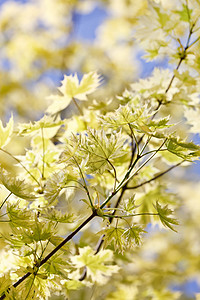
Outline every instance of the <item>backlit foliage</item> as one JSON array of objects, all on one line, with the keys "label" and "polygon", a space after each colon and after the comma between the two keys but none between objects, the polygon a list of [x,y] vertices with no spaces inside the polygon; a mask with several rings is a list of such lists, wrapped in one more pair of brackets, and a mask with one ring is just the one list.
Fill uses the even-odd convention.
[{"label": "backlit foliage", "polygon": [[[93,43],[79,40],[76,36],[74,19],[80,14],[86,15],[94,9],[95,1],[37,0],[25,2],[7,1],[1,5],[0,19],[1,33],[1,56],[0,71],[1,75],[0,132],[0,226],[0,299],[117,299],[121,300],[144,299],[193,299],[183,291],[186,284],[192,280],[200,282],[199,201],[200,192],[198,184],[187,179],[187,171],[200,158],[200,146],[193,139],[200,129],[200,34],[200,2],[196,0],[121,0],[97,1],[108,14],[98,29]],[[147,76],[140,75],[141,60],[146,63],[153,61],[157,67]],[[63,75],[57,88],[50,77],[50,72],[58,72]],[[163,62],[167,63],[167,68],[161,67]]]}]

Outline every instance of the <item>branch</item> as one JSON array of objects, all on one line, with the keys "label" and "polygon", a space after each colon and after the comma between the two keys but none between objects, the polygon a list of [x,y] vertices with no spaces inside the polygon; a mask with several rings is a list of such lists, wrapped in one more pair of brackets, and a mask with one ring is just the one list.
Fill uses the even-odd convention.
[{"label": "branch", "polygon": [[[38,269],[43,265],[55,254],[68,242],[86,225],[97,215],[96,211],[92,211],[94,212],[80,225],[72,232],[56,247],[38,264],[40,265],[37,265]],[[27,272],[25,275],[20,278],[17,282],[13,284],[14,289],[15,288],[18,286],[27,278],[32,274],[31,272]],[[9,293],[10,288],[8,290],[1,295],[0,300],[4,299],[6,296],[6,292]]]},{"label": "branch", "polygon": [[184,160],[180,162],[164,171],[155,176],[149,180],[145,181],[142,183],[135,186],[129,187],[126,188],[129,189],[136,189],[146,184],[151,182],[164,175],[173,169],[182,164],[185,160]]},{"label": "branch", "polygon": [[[190,46],[190,42],[193,31],[194,25],[195,27],[196,22],[194,22],[191,26],[189,32],[188,38],[186,43],[186,47],[185,45],[182,55],[183,56],[181,56],[177,66],[176,69],[177,70],[179,69],[183,61],[185,60],[186,56],[186,52],[188,48],[192,46],[192,43]],[[168,86],[165,91],[166,94],[169,90],[175,78],[175,75],[173,75],[170,81]]]},{"label": "branch", "polygon": [[105,217],[118,218],[118,219],[131,217],[140,216],[144,215],[144,216],[148,215],[152,216],[153,215],[159,216],[159,215],[158,213],[154,213],[144,212],[145,213],[141,213],[126,215],[116,215],[104,214]]},{"label": "branch", "polygon": [[78,104],[74,97],[72,97],[72,100],[77,108],[81,116],[82,114],[83,116],[83,111],[82,110]]},{"label": "branch", "polygon": [[[4,200],[0,206],[0,208],[1,210],[3,206],[8,199],[12,194],[12,192],[10,192],[6,198]],[[0,217],[1,217],[1,216],[0,215]]]}]

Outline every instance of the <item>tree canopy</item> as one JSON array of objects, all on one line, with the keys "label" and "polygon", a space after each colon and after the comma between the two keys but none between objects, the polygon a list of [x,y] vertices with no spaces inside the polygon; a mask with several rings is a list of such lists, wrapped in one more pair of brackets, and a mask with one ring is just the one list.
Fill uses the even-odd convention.
[{"label": "tree canopy", "polygon": [[[115,0],[99,1],[34,0],[25,2],[5,1],[0,8],[1,47],[0,52],[1,95],[0,108],[0,255],[0,299],[83,299],[129,300],[200,299],[200,246],[199,233],[200,203],[200,185],[193,168],[200,156],[199,134],[200,130],[200,0],[194,0]],[[81,18],[87,19],[97,8],[103,16],[92,40],[80,38],[76,28],[81,25]]]}]

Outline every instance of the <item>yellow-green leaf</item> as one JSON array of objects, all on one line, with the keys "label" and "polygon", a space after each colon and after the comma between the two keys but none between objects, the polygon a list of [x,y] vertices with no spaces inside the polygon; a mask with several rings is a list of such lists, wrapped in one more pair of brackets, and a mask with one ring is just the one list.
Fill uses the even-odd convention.
[{"label": "yellow-green leaf", "polygon": [[2,121],[0,119],[0,148],[1,148],[8,144],[8,143],[10,139],[10,137],[13,131],[13,118],[12,115],[9,121],[6,126],[7,127],[3,127]]}]

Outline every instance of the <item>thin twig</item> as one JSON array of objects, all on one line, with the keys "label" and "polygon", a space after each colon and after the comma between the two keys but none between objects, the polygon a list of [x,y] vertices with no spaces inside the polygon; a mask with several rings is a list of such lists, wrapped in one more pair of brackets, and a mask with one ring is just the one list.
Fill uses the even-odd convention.
[{"label": "thin twig", "polygon": [[127,218],[132,217],[144,215],[144,216],[147,215],[160,215],[157,213],[136,213],[138,214],[123,215],[118,215],[104,214],[104,217],[115,218],[119,219],[123,218]]},{"label": "thin twig", "polygon": [[82,110],[78,104],[74,97],[72,97],[72,100],[77,108],[81,116],[82,114],[83,116],[83,111]]},{"label": "thin twig", "polygon": [[4,200],[0,206],[0,208],[1,210],[3,206],[8,199],[12,194],[12,192],[10,192],[6,198]]},{"label": "thin twig", "polygon": [[43,127],[41,127],[42,142],[42,153],[43,151],[42,156],[42,179],[45,179],[44,173],[45,171],[45,165],[44,167],[45,163],[45,145],[44,138]]},{"label": "thin twig", "polygon": [[184,160],[180,162],[164,171],[155,176],[149,180],[145,181],[144,182],[134,186],[130,187],[127,186],[127,189],[136,189],[155,180],[160,177],[166,174],[172,170],[173,169],[177,167],[182,164],[185,160]]},{"label": "thin twig", "polygon": [[87,185],[82,171],[75,157],[73,155],[72,159],[73,158],[78,168],[82,179],[84,184],[83,185],[84,188],[88,197],[90,204],[93,210],[94,208],[94,207],[89,191],[87,187]]}]

